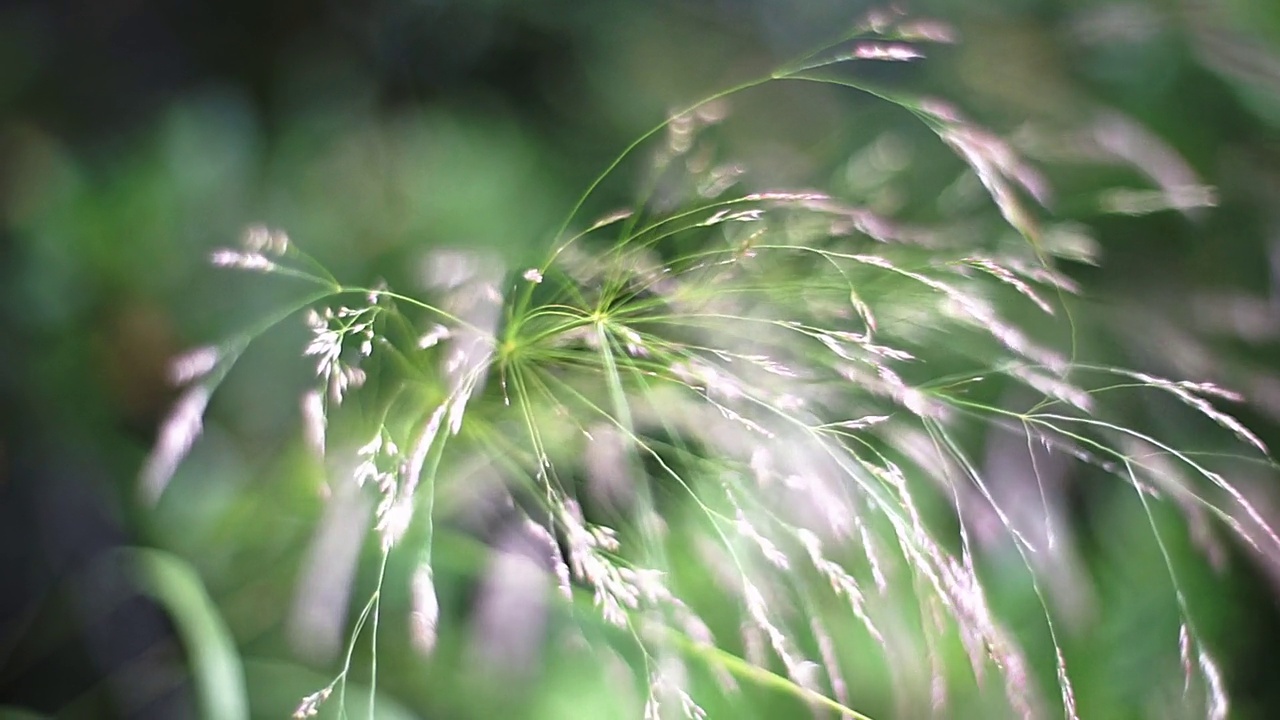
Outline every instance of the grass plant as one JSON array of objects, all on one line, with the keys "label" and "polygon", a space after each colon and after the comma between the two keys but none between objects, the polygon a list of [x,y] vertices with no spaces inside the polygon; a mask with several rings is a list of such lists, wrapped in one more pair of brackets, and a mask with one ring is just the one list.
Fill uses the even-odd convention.
[{"label": "grass plant", "polygon": [[[1126,422],[1122,411],[1137,394],[1169,397],[1234,436],[1254,463],[1272,467],[1261,440],[1217,406],[1240,398],[1210,383],[1171,380],[1090,361],[1077,348],[1076,282],[1059,266],[1081,260],[1080,230],[1043,210],[1048,184],[1004,139],[972,123],[944,100],[903,94],[862,79],[866,63],[913,62],[951,35],[945,26],[879,13],[840,38],[774,71],[675,112],[611,163],[566,216],[545,259],[525,268],[459,249],[434,251],[420,293],[338,280],[279,230],[254,226],[238,248],[217,250],[211,262],[298,287],[297,300],[237,337],[178,358],[175,378],[186,387],[142,472],[143,491],[156,499],[198,436],[209,399],[251,342],[303,317],[317,380],[302,399],[305,435],[318,456],[344,454],[352,472],[326,478],[334,499],[352,484],[373,499],[371,529],[379,545],[378,586],[359,611],[341,668],[333,681],[302,700],[295,715],[376,713],[374,691],[358,711],[345,693],[359,647],[370,652],[369,687],[377,688],[377,647],[389,557],[410,558],[411,643],[425,657],[459,621],[502,634],[531,663],[543,638],[520,647],[509,618],[557,616],[581,651],[626,669],[618,683],[638,689],[631,713],[657,717],[751,716],[755,696],[781,696],[823,718],[951,716],[977,692],[989,716],[1080,718],[1058,579],[1072,542],[1063,525],[1063,478],[1111,477],[1138,497],[1165,556],[1180,621],[1166,643],[1184,668],[1183,700],[1207,717],[1225,718],[1228,704],[1220,669],[1202,640],[1152,508],[1178,506],[1190,521],[1209,515],[1263,553],[1280,551],[1280,538],[1227,474],[1228,460],[1173,445]],[[981,184],[990,202],[966,205],[935,224],[893,218],[818,187],[759,187],[749,167],[715,156],[711,136],[736,97],[766,83],[821,83],[877,97],[935,134],[967,167],[956,183]],[[438,564],[451,536],[488,545],[468,617],[441,611]],[[1003,620],[987,590],[983,558],[1002,554],[1024,569],[1038,628]],[[650,160],[634,206],[596,219],[583,217],[600,187],[635,155]],[[980,456],[984,441],[996,435],[1025,445],[1026,468],[1012,474]]]}]

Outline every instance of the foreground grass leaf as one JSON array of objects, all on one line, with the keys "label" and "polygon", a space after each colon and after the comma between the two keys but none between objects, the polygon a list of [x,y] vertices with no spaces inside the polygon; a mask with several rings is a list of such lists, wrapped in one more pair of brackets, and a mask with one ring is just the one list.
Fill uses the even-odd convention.
[{"label": "foreground grass leaf", "polygon": [[186,651],[194,681],[200,717],[224,720],[247,720],[249,713],[245,686],[243,665],[232,636],[194,568],[180,558],[162,551],[138,548],[122,550],[136,569],[143,590],[165,609],[174,623]]}]

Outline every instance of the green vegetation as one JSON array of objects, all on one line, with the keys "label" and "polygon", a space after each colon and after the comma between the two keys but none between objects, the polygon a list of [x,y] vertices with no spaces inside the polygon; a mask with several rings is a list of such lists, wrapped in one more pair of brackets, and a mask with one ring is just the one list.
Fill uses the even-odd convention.
[{"label": "green vegetation", "polygon": [[[191,713],[204,717],[555,718],[1270,717],[1266,670],[1254,669],[1277,608],[1262,584],[1279,556],[1270,424],[1277,402],[1264,351],[1273,316],[1250,250],[1192,240],[1255,235],[1267,203],[1258,166],[1212,167],[1231,153],[1206,139],[1219,130],[1245,150],[1265,147],[1269,97],[1239,64],[1262,50],[1227,53],[1206,19],[1186,15],[1195,62],[1171,51],[1174,20],[1141,3],[1040,17],[1004,5],[953,12],[954,22],[841,8],[838,36],[781,63],[755,45],[667,8],[584,21],[592,59],[558,76],[537,124],[484,91],[435,102],[379,105],[334,50],[297,50],[267,123],[234,88],[208,89],[167,106],[149,137],[99,167],[38,124],[12,129],[24,184],[5,195],[6,223],[20,243],[5,278],[27,375],[0,364],[0,389],[38,387],[32,426],[52,422],[58,441],[92,436],[105,481],[83,485],[116,532],[101,551],[66,561],[0,640],[0,717],[36,708],[65,717]],[[0,528],[49,548],[76,548],[82,515],[26,513],[24,487],[0,475]],[[764,24],[788,48],[825,23],[816,9]],[[81,642],[96,669],[39,684]],[[30,490],[34,509],[76,505],[71,484]],[[495,6],[478,14],[548,28],[540,10]],[[163,619],[153,627],[123,618],[139,602]],[[1063,36],[1099,55],[1051,56]],[[0,442],[0,458],[22,458],[37,442]],[[141,626],[140,650],[110,654]],[[1171,97],[1189,105],[1181,122],[1163,110]],[[1180,91],[1210,68],[1226,79]]]}]

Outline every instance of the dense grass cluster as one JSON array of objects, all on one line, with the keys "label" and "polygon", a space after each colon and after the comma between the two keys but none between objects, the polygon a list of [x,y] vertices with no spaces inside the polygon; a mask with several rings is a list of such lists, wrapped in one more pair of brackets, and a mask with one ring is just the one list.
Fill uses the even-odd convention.
[{"label": "dense grass cluster", "polygon": [[[848,36],[773,73],[680,111],[626,151],[651,157],[646,191],[634,207],[591,222],[578,216],[596,185],[568,217],[550,254],[537,266],[509,268],[500,259],[452,248],[429,256],[420,293],[341,283],[274,228],[252,227],[240,247],[214,252],[213,264],[258,273],[305,288],[296,303],[239,338],[188,354],[175,367],[186,388],[142,475],[146,494],[157,497],[196,437],[210,396],[250,341],[302,316],[318,381],[302,400],[308,440],[318,454],[342,454],[352,472],[327,480],[335,497],[350,483],[376,498],[371,519],[383,555],[412,554],[412,643],[428,655],[445,629],[436,584],[435,530],[485,537],[493,560],[478,575],[470,622],[508,643],[496,665],[534,661],[550,597],[559,597],[585,648],[625,669],[616,682],[640,688],[633,710],[647,717],[705,717],[704,700],[759,689],[788,693],[821,716],[860,717],[858,669],[879,662],[893,687],[898,716],[946,715],[956,689],[998,677],[993,715],[1078,717],[1056,600],[1071,557],[1062,530],[1063,477],[1105,473],[1132,487],[1144,505],[1174,501],[1192,518],[1211,512],[1249,541],[1280,549],[1264,518],[1210,461],[1115,420],[1111,410],[1133,393],[1164,394],[1198,411],[1267,457],[1261,441],[1211,402],[1236,397],[1212,384],[1169,380],[1077,358],[1069,298],[1077,286],[1055,264],[1088,258],[1079,228],[1045,219],[1046,182],[1008,144],[941,100],[897,95],[860,81],[848,64],[917,59],[924,43],[951,40],[947,27],[879,14]],[[899,221],[818,188],[755,188],[750,168],[717,157],[703,136],[724,118],[731,95],[784,80],[829,83],[880,96],[929,128],[968,165],[956,187],[984,188],[989,202],[961,203],[936,227]],[[1032,658],[989,599],[978,562],[983,550],[1010,552],[1024,564],[1053,654]],[[1180,636],[1168,638],[1185,665],[1185,697],[1216,719],[1227,712],[1223,684],[1179,591]],[[341,675],[300,703],[297,717],[313,715],[344,685],[359,632],[378,632],[380,588],[359,618]],[[1024,467],[1002,470],[974,453],[985,436],[1026,446]],[[1057,685],[1047,693],[1034,668],[1048,666]],[[361,411],[332,421],[354,398]],[[967,656],[968,676],[951,660]],[[879,647],[880,661],[860,656]]]}]

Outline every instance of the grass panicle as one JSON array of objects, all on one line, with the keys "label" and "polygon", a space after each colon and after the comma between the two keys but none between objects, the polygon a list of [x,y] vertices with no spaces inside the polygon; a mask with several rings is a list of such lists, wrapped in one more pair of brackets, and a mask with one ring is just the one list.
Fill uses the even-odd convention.
[{"label": "grass panicle", "polygon": [[[651,151],[659,173],[685,167],[684,195],[640,196],[635,206],[592,221],[580,215],[623,158],[611,164],[571,211],[543,263],[504,269],[499,259],[454,251],[433,254],[422,295],[339,283],[278,230],[251,227],[240,247],[213,252],[212,264],[300,284],[312,293],[239,339],[190,352],[174,364],[174,377],[187,385],[142,474],[143,490],[156,498],[197,436],[208,399],[248,342],[301,315],[317,380],[303,399],[308,444],[319,453],[348,453],[354,471],[329,483],[353,483],[376,498],[372,512],[383,559],[411,544],[412,645],[429,655],[456,619],[441,611],[432,551],[435,531],[456,532],[471,504],[468,477],[498,478],[501,512],[519,539],[491,550],[546,581],[479,583],[486,598],[517,588],[554,595],[591,644],[625,659],[640,692],[643,717],[707,718],[701,693],[731,695],[748,686],[789,695],[821,715],[861,718],[847,643],[855,634],[881,650],[902,716],[946,715],[958,681],[948,657],[958,642],[978,683],[998,675],[1006,710],[1014,717],[1078,716],[1054,587],[1041,561],[1063,537],[1029,527],[1027,509],[973,452],[975,432],[1012,433],[1031,451],[1030,475],[1012,481],[1031,488],[1045,524],[1056,497],[1036,457],[1127,482],[1144,504],[1175,503],[1194,524],[1214,515],[1265,554],[1280,547],[1266,519],[1210,460],[1124,424],[1110,398],[1132,392],[1169,395],[1233,435],[1267,464],[1263,442],[1216,404],[1239,399],[1214,385],[1089,364],[1077,356],[1070,297],[1075,283],[1055,264],[1080,258],[1079,227],[1054,222],[1040,207],[1051,196],[1045,179],[1006,142],[940,100],[902,95],[861,82],[849,64],[922,59],[931,43],[955,40],[948,26],[879,12],[842,38],[771,73],[674,114],[626,151]],[[683,163],[695,152],[714,152],[703,131],[730,118],[732,97],[767,82],[819,82],[885,99],[930,129],[962,160],[993,201],[933,227],[889,217],[820,189],[753,187],[750,168],[732,159]],[[1027,569],[1052,651],[1033,658],[992,606],[978,558],[993,542],[1012,549]],[[1225,717],[1227,704],[1218,667],[1202,642],[1166,551],[1181,618],[1177,647],[1188,697],[1202,697],[1207,717]],[[381,581],[355,626],[342,671],[332,684],[303,699],[294,715],[307,718],[344,688],[357,635],[378,632]],[[355,394],[365,394],[365,425],[355,438],[336,437],[328,419]],[[693,578],[676,555],[701,557],[703,572]],[[1038,686],[1036,666],[1056,677],[1056,694]],[[481,623],[502,623],[493,617],[483,596],[475,612]],[[1004,232],[974,234],[993,217],[1003,218]]]}]

